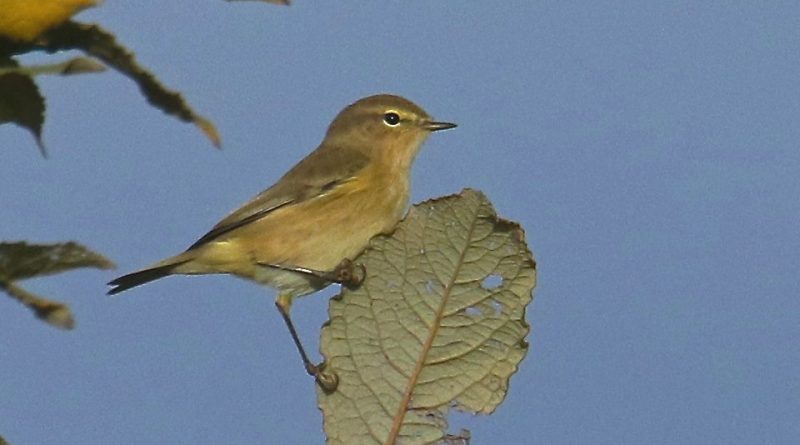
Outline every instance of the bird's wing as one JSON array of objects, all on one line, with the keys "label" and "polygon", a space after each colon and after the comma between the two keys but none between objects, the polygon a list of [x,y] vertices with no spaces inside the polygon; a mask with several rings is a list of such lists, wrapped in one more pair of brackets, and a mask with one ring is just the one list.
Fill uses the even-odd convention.
[{"label": "bird's wing", "polygon": [[207,233],[190,246],[188,250],[194,249],[236,229],[254,222],[280,208],[302,202],[325,193],[354,178],[368,163],[367,156],[357,151],[344,149],[340,147],[334,150],[327,146],[328,150],[316,150],[297,164],[276,183],[230,214],[218,223]]}]

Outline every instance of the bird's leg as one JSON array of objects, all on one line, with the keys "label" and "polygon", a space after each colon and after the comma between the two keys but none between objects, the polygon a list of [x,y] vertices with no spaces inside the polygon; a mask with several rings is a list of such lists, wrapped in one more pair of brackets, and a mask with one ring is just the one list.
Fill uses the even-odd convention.
[{"label": "bird's leg", "polygon": [[291,298],[286,295],[279,295],[276,301],[276,306],[283,318],[285,322],[303,362],[305,368],[308,374],[314,377],[316,381],[325,392],[329,394],[334,392],[338,385],[338,376],[332,372],[325,372],[325,361],[317,365],[313,364],[309,359],[301,342],[290,316]]},{"label": "bird's leg", "polygon": [[344,258],[333,270],[327,271],[323,271],[302,267],[277,264],[259,263],[259,265],[308,275],[327,282],[335,282],[353,288],[357,287],[364,281],[366,274],[366,268],[361,264],[355,264],[350,259]]},{"label": "bird's leg", "polygon": [[[316,365],[311,362],[300,340],[290,316],[291,296],[282,294],[277,297],[276,305],[285,322],[303,362],[304,367],[309,375],[313,376],[322,389],[327,393],[331,393],[335,391],[338,385],[338,376],[332,372],[325,372],[325,362]],[[308,275],[325,282],[335,282],[350,287],[357,287],[362,283],[366,275],[366,268],[361,264],[355,264],[345,257],[332,271],[320,271],[304,267],[265,263],[257,263],[263,267],[268,267]]]}]

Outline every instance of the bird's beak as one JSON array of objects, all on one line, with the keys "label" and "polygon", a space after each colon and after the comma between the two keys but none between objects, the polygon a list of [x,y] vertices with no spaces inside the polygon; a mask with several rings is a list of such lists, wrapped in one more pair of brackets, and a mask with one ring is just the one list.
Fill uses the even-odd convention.
[{"label": "bird's beak", "polygon": [[432,132],[435,131],[444,130],[456,127],[457,125],[453,123],[443,122],[428,121],[422,124],[424,128]]}]

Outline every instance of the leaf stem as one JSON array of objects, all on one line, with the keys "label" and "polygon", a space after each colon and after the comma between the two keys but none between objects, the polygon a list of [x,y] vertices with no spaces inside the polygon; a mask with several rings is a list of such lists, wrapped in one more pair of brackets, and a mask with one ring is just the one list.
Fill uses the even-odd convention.
[{"label": "leaf stem", "polygon": [[64,329],[70,329],[74,328],[74,319],[68,306],[56,301],[49,300],[38,296],[22,288],[12,281],[0,279],[0,289],[33,311],[36,316],[51,325]]},{"label": "leaf stem", "polygon": [[76,57],[58,63],[23,66],[16,66],[0,67],[0,76],[7,74],[14,73],[31,76],[46,74],[63,75],[69,75],[83,73],[101,72],[106,70],[106,67],[98,62],[86,57]]}]

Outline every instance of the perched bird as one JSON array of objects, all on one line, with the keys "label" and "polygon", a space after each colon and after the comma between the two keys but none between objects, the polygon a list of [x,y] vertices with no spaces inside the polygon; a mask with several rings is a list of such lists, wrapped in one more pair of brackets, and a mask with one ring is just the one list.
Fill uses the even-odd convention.
[{"label": "perched bird", "polygon": [[292,323],[289,313],[293,298],[313,293],[333,282],[357,284],[366,271],[354,267],[352,261],[375,235],[391,233],[404,214],[409,200],[410,171],[414,158],[431,132],[456,127],[453,123],[435,121],[422,108],[402,97],[384,94],[366,97],[344,108],[331,123],[321,144],[270,187],[223,219],[184,252],[112,281],[109,294],[116,294],[136,286],[173,274],[230,274],[276,288],[279,292],[276,304],[288,327],[308,373],[314,376],[323,389],[333,391],[338,383],[335,375],[324,372],[324,364],[314,365],[308,359]]}]

